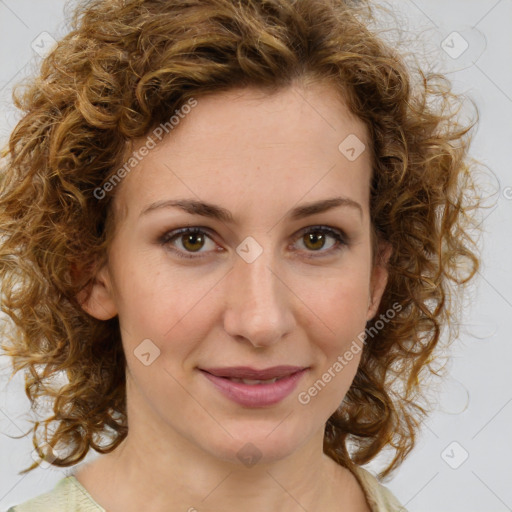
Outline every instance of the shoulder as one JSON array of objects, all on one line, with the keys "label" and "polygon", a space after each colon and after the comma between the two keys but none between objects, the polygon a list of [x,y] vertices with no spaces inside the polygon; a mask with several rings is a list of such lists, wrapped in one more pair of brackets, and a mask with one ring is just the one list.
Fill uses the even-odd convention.
[{"label": "shoulder", "polygon": [[369,471],[357,466],[353,468],[353,470],[355,475],[358,479],[365,492],[368,501],[371,508],[371,512],[407,512],[406,508],[402,506],[395,496],[391,492],[388,488],[384,486]]},{"label": "shoulder", "polygon": [[85,490],[74,476],[67,476],[56,483],[54,488],[50,491],[35,497],[23,503],[10,508],[7,512],[105,512],[105,510],[96,503],[94,501],[86,489]]}]

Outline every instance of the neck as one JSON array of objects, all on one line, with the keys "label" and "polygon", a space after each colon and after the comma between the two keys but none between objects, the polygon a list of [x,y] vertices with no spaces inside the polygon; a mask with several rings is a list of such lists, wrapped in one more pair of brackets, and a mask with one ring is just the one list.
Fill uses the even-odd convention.
[{"label": "neck", "polygon": [[264,510],[297,511],[302,509],[311,510],[318,509],[320,503],[325,503],[324,510],[330,510],[327,504],[334,499],[334,491],[348,486],[347,472],[321,452],[319,457],[312,455],[310,445],[283,460],[246,466],[230,462],[215,460],[206,452],[199,459],[193,450],[187,451],[187,441],[183,440],[175,446],[179,449],[165,450],[160,446],[149,446],[132,430],[130,434],[115,452],[103,458],[105,491],[113,489],[130,490],[135,492],[118,492],[119,498],[130,496],[129,502],[118,507],[106,506],[107,510],[132,510],[149,509],[155,511],[181,510],[193,512],[212,510],[257,512]]}]

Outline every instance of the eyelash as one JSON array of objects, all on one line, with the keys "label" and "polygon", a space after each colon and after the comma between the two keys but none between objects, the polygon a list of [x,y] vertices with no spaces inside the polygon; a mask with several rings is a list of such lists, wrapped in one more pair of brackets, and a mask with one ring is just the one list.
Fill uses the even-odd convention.
[{"label": "eyelash", "polygon": [[[306,256],[307,259],[320,258],[341,250],[348,245],[347,238],[344,233],[336,229],[331,228],[327,226],[312,226],[302,230],[295,240],[299,240],[306,235],[312,233],[319,233],[326,234],[335,239],[337,243],[332,247],[326,251],[307,251],[314,253],[319,253],[319,256],[316,255]],[[195,227],[187,227],[167,232],[159,238],[159,243],[164,246],[167,246],[181,235],[188,234],[204,234],[213,241],[207,228]],[[205,257],[203,256],[190,255],[174,248],[172,249],[178,257],[186,259],[195,259]]]}]

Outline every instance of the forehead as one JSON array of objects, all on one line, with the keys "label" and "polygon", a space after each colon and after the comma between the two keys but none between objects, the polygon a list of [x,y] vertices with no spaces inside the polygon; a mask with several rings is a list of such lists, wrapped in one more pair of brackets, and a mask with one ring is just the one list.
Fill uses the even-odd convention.
[{"label": "forehead", "polygon": [[[368,203],[371,162],[367,129],[363,122],[351,114],[337,90],[332,85],[319,84],[304,88],[292,86],[271,94],[258,89],[240,89],[198,97],[195,106],[179,117],[179,122],[166,137],[147,153],[138,166],[126,176],[116,192],[115,204],[127,214],[138,214],[147,203],[177,197],[192,197],[214,203],[222,202],[226,208],[250,214],[249,206],[270,208],[272,203],[296,203],[304,197],[304,202],[339,194],[351,197],[364,205]],[[147,138],[135,142],[133,150],[138,152],[147,142]]]}]

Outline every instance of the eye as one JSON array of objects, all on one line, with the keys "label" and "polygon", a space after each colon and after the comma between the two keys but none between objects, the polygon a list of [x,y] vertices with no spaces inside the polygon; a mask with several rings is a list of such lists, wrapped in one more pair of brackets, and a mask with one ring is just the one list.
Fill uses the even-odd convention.
[{"label": "eye", "polygon": [[[170,247],[177,256],[190,259],[202,257],[201,254],[219,250],[217,246],[209,234],[207,228],[195,227],[187,227],[167,232],[159,239],[159,243],[164,246]],[[306,252],[319,254],[310,254],[305,258],[313,258],[326,256],[341,249],[348,244],[345,236],[341,231],[325,226],[311,226],[301,231],[296,240],[302,241]],[[327,250],[323,250],[329,238],[333,242],[328,246]],[[208,241],[212,244],[208,250]],[[206,247],[204,251],[200,250]]]},{"label": "eye", "polygon": [[[297,240],[302,241],[307,252],[313,252],[320,253],[318,257],[316,254],[305,256],[308,258],[322,257],[326,255],[330,255],[334,252],[343,249],[344,246],[348,245],[345,235],[341,231],[325,226],[311,226],[302,231]],[[333,242],[328,246],[328,250],[323,250],[329,237]]]},{"label": "eye", "polygon": [[[166,233],[161,237],[160,242],[163,245],[171,247],[177,256],[190,259],[202,256],[194,256],[193,253],[198,253],[200,254],[209,251],[201,251],[201,250],[209,240],[213,245],[211,249],[215,250],[215,243],[205,230],[198,227],[191,227],[187,228],[183,228]],[[174,241],[179,242],[180,247],[176,248]]]}]

